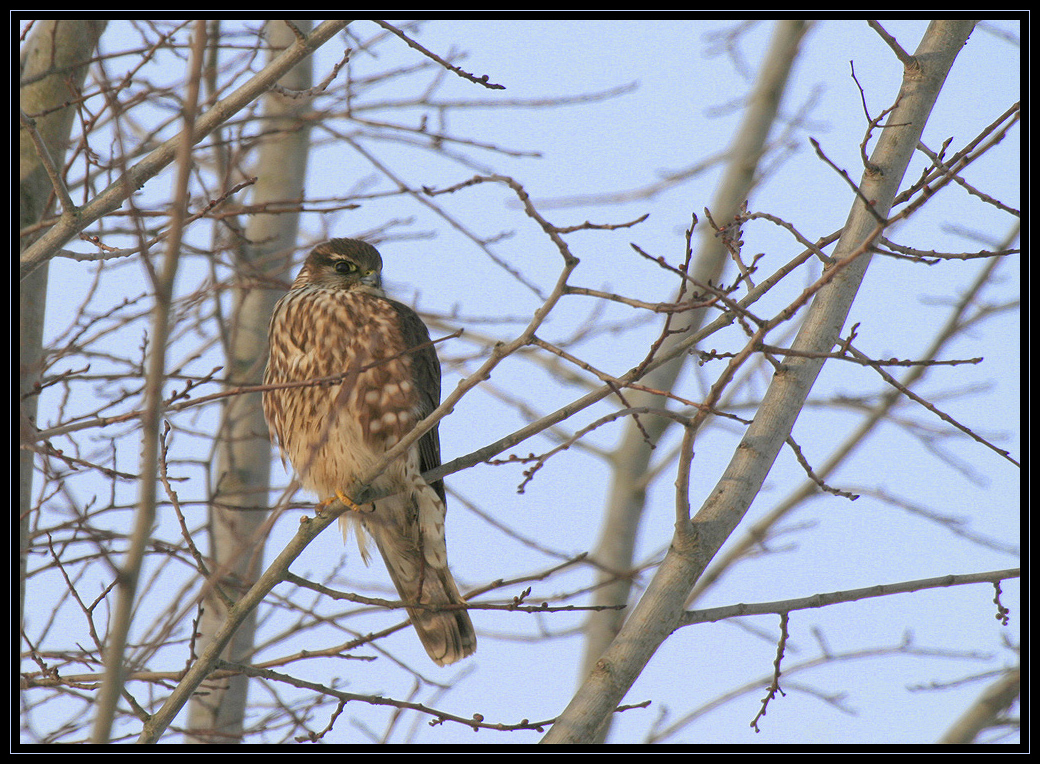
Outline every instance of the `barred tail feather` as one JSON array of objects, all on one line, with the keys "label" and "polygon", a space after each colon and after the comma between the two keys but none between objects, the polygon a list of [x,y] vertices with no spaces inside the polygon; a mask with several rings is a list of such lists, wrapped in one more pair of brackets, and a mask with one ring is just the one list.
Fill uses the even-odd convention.
[{"label": "barred tail feather", "polygon": [[430,658],[440,666],[451,664],[472,654],[476,649],[476,637],[473,625],[466,609],[437,610],[438,606],[465,605],[452,574],[447,566],[435,567],[428,562],[420,547],[418,533],[407,534],[389,524],[368,520],[365,524],[382,556],[394,585],[404,603],[417,603],[427,607],[406,607],[410,620]]}]

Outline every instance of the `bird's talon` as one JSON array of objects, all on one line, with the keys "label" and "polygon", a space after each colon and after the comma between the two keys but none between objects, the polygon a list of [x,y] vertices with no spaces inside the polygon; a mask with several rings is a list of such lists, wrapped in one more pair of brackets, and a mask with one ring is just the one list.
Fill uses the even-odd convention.
[{"label": "bird's talon", "polygon": [[342,503],[352,511],[359,512],[363,512],[362,507],[358,505],[344,493],[338,489],[336,491],[336,496],[339,500]]},{"label": "bird's talon", "polygon": [[337,488],[333,496],[319,502],[316,506],[316,514],[321,515],[327,509],[337,501],[343,504],[349,511],[362,512],[364,510],[342,491]]}]

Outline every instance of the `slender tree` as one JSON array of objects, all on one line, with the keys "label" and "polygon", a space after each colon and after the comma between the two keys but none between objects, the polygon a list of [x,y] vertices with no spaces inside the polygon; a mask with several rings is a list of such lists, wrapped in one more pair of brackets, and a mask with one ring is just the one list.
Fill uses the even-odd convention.
[{"label": "slender tree", "polygon": [[[613,470],[611,491],[594,557],[603,565],[593,603],[606,609],[592,613],[588,620],[582,675],[589,675],[619,630],[626,611],[619,607],[629,604],[632,578],[605,573],[631,570],[634,565],[634,548],[646,499],[646,478],[654,445],[675,420],[655,416],[639,427],[633,419],[627,423],[622,441],[612,455]],[[771,46],[760,67],[760,76],[748,99],[743,123],[727,154],[726,173],[712,203],[713,214],[719,221],[735,221],[748,198],[785,89],[789,72],[794,64],[806,25],[804,21],[796,20],[777,23]],[[719,283],[729,256],[725,239],[709,228],[702,229],[701,244],[688,270],[695,284]],[[667,352],[703,325],[708,308],[696,306],[699,295],[688,299],[688,309],[671,318],[660,350]],[[671,391],[688,356],[678,355],[646,376],[644,383],[648,389]],[[633,391],[630,403],[634,406],[667,406],[667,401],[649,392]],[[596,734],[597,742],[605,740],[611,716]]]},{"label": "slender tree", "polygon": [[[257,181],[252,190],[252,201],[258,212],[250,216],[243,232],[230,223],[219,235],[236,237],[229,248],[235,256],[232,310],[224,337],[228,367],[226,389],[261,385],[267,350],[267,329],[282,277],[298,240],[299,212],[264,214],[264,208],[303,201],[310,139],[305,113],[310,107],[311,59],[305,59],[279,80],[278,87],[263,95],[260,147],[255,161]],[[208,592],[203,602],[197,649],[205,649],[226,617],[229,601],[233,601],[255,581],[263,565],[265,501],[270,485],[271,446],[258,392],[226,397],[222,417],[222,429],[217,441],[217,466],[209,526],[210,547]],[[194,695],[189,714],[190,739],[199,742],[241,742],[249,679],[242,674],[214,682],[205,694]],[[312,29],[309,20],[268,21],[265,30],[271,61]],[[254,609],[239,628],[222,657],[240,664],[251,661],[257,615]],[[221,174],[230,180],[234,177],[226,152],[221,152]],[[212,47],[214,60],[220,49],[218,40]]]},{"label": "slender tree", "polygon": [[[792,429],[827,355],[840,340],[840,334],[870,260],[871,247],[890,223],[887,218],[914,150],[952,64],[974,28],[974,21],[932,22],[906,69],[902,90],[894,96],[889,126],[884,129],[864,171],[857,197],[829,265],[813,288],[812,301],[788,357],[782,360],[758,411],[728,467],[708,500],[692,518],[689,506],[689,466],[699,418],[686,426],[676,483],[676,528],[669,552],[633,612],[543,741],[547,743],[576,743],[592,741],[658,646],[677,627],[694,584],[746,513]],[[757,330],[746,347],[734,360],[744,358],[765,336],[765,331],[785,320],[786,310]]]},{"label": "slender tree", "polygon": [[[35,25],[22,51],[20,66],[20,143],[19,227],[24,231],[38,225],[46,216],[60,213],[63,218],[75,217],[76,210],[65,185],[64,171],[70,133],[76,114],[72,101],[83,85],[90,59],[105,26],[103,21],[47,20]],[[38,398],[35,389],[41,378],[43,329],[49,269],[43,264],[19,286],[19,424],[24,445],[32,446],[31,430],[35,427]],[[24,613],[25,581],[33,480],[33,450],[27,447],[20,451],[19,470],[19,612]],[[20,252],[36,239],[42,227],[20,237]]]}]

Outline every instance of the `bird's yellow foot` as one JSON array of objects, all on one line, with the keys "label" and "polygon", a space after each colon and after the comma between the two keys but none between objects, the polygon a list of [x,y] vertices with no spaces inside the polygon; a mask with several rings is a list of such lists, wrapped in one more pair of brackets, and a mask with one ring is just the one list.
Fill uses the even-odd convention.
[{"label": "bird's yellow foot", "polygon": [[319,516],[322,512],[333,504],[338,501],[352,511],[361,512],[362,508],[351,499],[340,489],[336,489],[335,495],[319,502],[315,510]]}]

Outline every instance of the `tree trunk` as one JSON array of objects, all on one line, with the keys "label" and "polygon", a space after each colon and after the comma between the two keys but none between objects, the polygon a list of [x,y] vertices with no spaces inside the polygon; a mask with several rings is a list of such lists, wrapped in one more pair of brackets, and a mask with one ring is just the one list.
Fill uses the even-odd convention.
[{"label": "tree trunk", "polygon": [[[610,607],[628,604],[632,581],[627,572],[632,569],[636,537],[645,504],[645,477],[651,455],[651,448],[639,427],[630,419],[626,425],[623,440],[613,455],[613,479],[606,514],[594,557],[600,568],[593,605],[606,608],[590,615],[585,628],[586,640],[581,679],[593,670],[599,658],[620,630],[626,611]],[[731,220],[748,197],[806,25],[803,20],[777,22],[771,46],[762,63],[758,81],[750,96],[742,126],[730,150],[726,173],[715,196],[711,209],[713,218],[719,222]],[[719,283],[727,258],[725,243],[709,228],[705,227],[701,245],[691,265],[690,274],[699,283]],[[704,309],[694,309],[675,315],[670,328],[681,331],[666,338],[659,352],[663,354],[703,324]],[[684,354],[648,374],[640,383],[654,389],[668,391],[674,386],[683,365]],[[641,422],[651,441],[656,443],[673,420],[663,417],[644,417]],[[667,406],[667,400],[642,391],[628,391],[625,395],[631,406]],[[596,742],[604,742],[610,723],[610,716],[599,733]]]},{"label": "tree trunk", "polygon": [[[227,606],[213,589],[215,585],[234,601],[253,584],[262,569],[271,446],[258,392],[227,398],[217,449],[217,469],[209,522],[211,573],[199,626],[198,653],[204,649],[227,615]],[[246,243],[239,248],[228,343],[227,387],[261,384],[267,355],[267,330],[273,306],[282,292],[271,288],[273,280],[283,275],[298,235],[298,212],[254,215],[246,228]],[[309,144],[308,124],[300,117],[310,105],[309,97],[291,98],[272,90],[264,96],[263,140],[256,164],[258,179],[252,196],[254,205],[303,199]],[[187,743],[229,743],[242,741],[248,679],[241,675],[225,680],[204,683],[205,693],[193,696],[190,704]],[[251,612],[226,648],[223,659],[233,662],[250,662],[253,652],[256,612]],[[266,31],[273,59],[297,38],[284,21],[268,21]],[[291,91],[311,88],[311,58],[305,59],[278,82]],[[310,21],[292,21],[304,34],[310,32]]]},{"label": "tree trunk", "polygon": [[[20,109],[30,119],[53,168],[64,178],[64,160],[76,111],[75,100],[84,82],[90,58],[106,25],[105,20],[48,20],[37,22],[21,63],[20,86]],[[20,431],[29,436],[36,424],[37,400],[35,389],[42,371],[42,340],[48,277],[46,263],[20,283],[19,327],[20,401]],[[54,186],[28,127],[23,125],[19,132],[20,154],[19,229],[39,222],[47,215],[56,213]],[[33,451],[27,448],[20,451],[19,470],[19,574],[19,612],[24,615],[25,583],[32,503]],[[37,233],[20,238],[20,252],[38,237]],[[60,213],[71,214],[69,209]]]},{"label": "tree trunk", "polygon": [[613,712],[658,647],[678,625],[689,590],[746,513],[790,432],[828,353],[838,338],[870,260],[869,247],[879,232],[878,219],[886,218],[928,118],[953,63],[974,27],[974,21],[932,21],[915,55],[915,67],[905,72],[903,85],[859,187],[871,204],[856,199],[834,253],[835,263],[844,263],[817,292],[792,347],[801,354],[788,357],[776,373],[758,411],[731,462],[692,522],[679,520],[671,547],[651,583],[609,647],[596,661],[589,675],[542,742],[549,743],[589,743],[599,739]]}]

